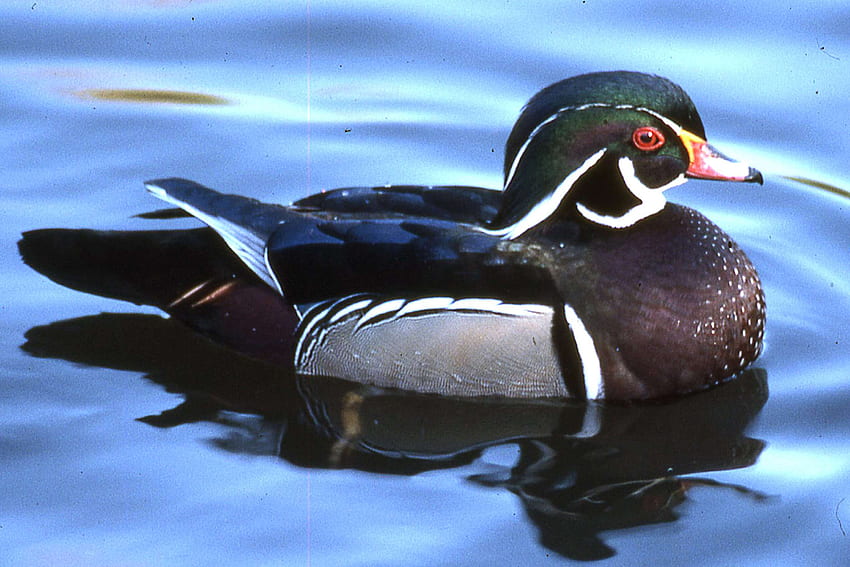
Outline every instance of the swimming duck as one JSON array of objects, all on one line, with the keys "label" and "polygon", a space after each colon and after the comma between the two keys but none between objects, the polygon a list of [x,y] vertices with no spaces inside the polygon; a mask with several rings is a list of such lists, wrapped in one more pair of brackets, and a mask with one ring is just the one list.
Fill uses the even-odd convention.
[{"label": "swimming duck", "polygon": [[[746,255],[728,235],[696,210],[667,202],[664,192],[689,178],[762,183],[759,171],[726,157],[708,144],[698,111],[684,90],[664,77],[622,71],[586,74],[560,81],[540,91],[524,107],[506,142],[503,191],[471,187],[388,186],[339,189],[307,197],[287,206],[265,204],[242,196],[222,194],[191,181],[173,178],[148,181],[149,192],[209,225],[285,308],[286,358],[298,374],[334,376],[370,385],[455,396],[567,397],[618,401],[663,398],[700,390],[733,377],[758,357],[762,343],[766,307],[759,277]],[[213,288],[201,285],[175,298],[169,310],[185,312],[237,289],[229,282]]]}]

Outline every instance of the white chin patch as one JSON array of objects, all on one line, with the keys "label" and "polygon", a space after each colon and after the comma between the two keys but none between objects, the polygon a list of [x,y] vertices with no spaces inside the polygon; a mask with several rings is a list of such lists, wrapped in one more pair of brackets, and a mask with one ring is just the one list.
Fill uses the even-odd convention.
[{"label": "white chin patch", "polygon": [[665,185],[655,188],[647,187],[637,178],[632,160],[627,157],[623,157],[618,160],[618,167],[624,182],[626,186],[639,203],[619,216],[600,214],[580,202],[576,204],[578,212],[589,221],[612,228],[626,228],[661,211],[667,202],[663,194],[665,190],[685,182],[685,175],[681,174]]}]

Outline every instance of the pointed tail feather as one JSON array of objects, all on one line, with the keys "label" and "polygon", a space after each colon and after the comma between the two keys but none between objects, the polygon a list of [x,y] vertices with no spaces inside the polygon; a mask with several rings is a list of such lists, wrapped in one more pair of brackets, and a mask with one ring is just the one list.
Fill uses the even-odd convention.
[{"label": "pointed tail feather", "polygon": [[279,292],[281,288],[273,272],[268,265],[266,257],[266,245],[269,238],[278,225],[293,214],[281,206],[265,204],[250,198],[234,195],[223,194],[191,181],[177,178],[147,181],[144,185],[153,195],[186,211],[211,227],[255,274]]}]

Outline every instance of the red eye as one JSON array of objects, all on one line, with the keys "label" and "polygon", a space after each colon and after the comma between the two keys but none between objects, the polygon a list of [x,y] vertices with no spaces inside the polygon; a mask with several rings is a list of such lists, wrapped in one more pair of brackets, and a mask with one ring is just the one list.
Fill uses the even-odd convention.
[{"label": "red eye", "polygon": [[633,132],[632,141],[636,148],[643,151],[653,151],[662,147],[666,141],[664,135],[657,128],[647,126],[638,128]]}]

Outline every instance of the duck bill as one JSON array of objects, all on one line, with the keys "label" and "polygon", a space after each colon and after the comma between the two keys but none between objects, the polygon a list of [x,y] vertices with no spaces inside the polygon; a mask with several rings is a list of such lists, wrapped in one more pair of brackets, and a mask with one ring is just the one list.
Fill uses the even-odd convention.
[{"label": "duck bill", "polygon": [[763,178],[760,172],[746,164],[735,161],[725,156],[714,148],[704,139],[685,130],[681,130],[680,137],[688,153],[690,161],[685,174],[687,177],[700,179],[751,182],[763,183]]}]

